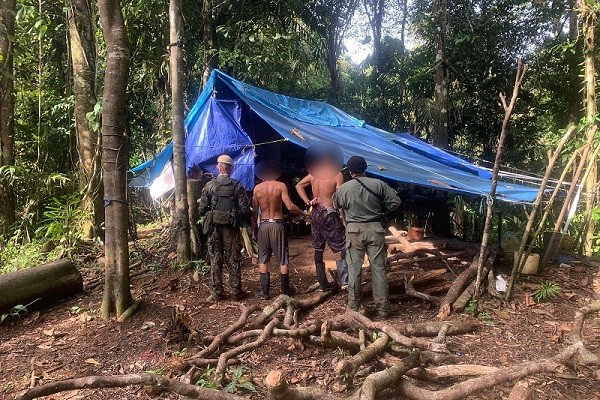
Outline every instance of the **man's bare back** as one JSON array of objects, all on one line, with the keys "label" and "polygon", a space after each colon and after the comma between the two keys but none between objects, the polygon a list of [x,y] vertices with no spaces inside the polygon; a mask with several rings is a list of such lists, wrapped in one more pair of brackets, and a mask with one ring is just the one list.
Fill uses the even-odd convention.
[{"label": "man's bare back", "polygon": [[[296,185],[296,188],[300,197],[304,200],[306,205],[321,205],[325,207],[333,207],[332,197],[336,190],[343,182],[343,174],[339,172],[336,176],[330,179],[319,179],[309,174]],[[309,201],[305,188],[310,184],[313,196],[313,199]]]},{"label": "man's bare back", "polygon": [[303,213],[291,200],[286,186],[282,182],[271,180],[273,181],[266,181],[259,184],[254,188],[253,201],[253,206],[255,222],[260,208],[260,219],[283,219],[282,202],[283,202],[289,211],[295,214],[302,215]]}]

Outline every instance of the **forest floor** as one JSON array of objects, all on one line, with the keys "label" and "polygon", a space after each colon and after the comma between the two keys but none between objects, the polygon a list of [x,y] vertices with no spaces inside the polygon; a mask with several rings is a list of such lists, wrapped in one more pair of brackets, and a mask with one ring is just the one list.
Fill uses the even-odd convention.
[{"label": "forest floor", "polygon": [[[85,290],[79,296],[4,322],[0,327],[0,398],[13,399],[16,393],[30,386],[73,377],[149,372],[171,376],[172,366],[184,357],[194,355],[201,347],[192,341],[173,343],[164,338],[175,308],[190,314],[195,328],[204,335],[215,335],[237,319],[240,313],[238,303],[227,299],[217,304],[206,303],[208,276],[202,276],[200,282],[194,282],[191,271],[177,271],[170,267],[173,256],[157,245],[159,231],[145,231],[130,249],[144,262],[132,271],[131,290],[134,298],[142,298],[142,307],[123,324],[98,318],[102,294],[102,269],[94,259],[79,266],[84,278]],[[479,328],[475,333],[446,337],[448,349],[463,363],[501,367],[552,356],[567,346],[569,331],[576,309],[600,298],[600,262],[589,260],[551,266],[543,275],[526,277],[517,287],[514,299],[509,304],[485,296],[479,309],[484,311],[478,321]],[[243,376],[235,387],[235,393],[251,399],[265,398],[264,378],[271,369],[284,370],[291,385],[316,386],[329,389],[336,380],[334,365],[345,355],[343,351],[319,347],[284,338],[270,338],[265,345],[241,357]],[[555,374],[536,375],[529,380],[534,389],[532,399],[600,399],[600,369],[582,366]],[[290,239],[290,265],[293,284],[304,291],[315,282],[311,241],[309,235]],[[387,322],[393,325],[436,320],[437,308],[421,300],[392,296],[392,315]],[[117,399],[178,398],[172,394],[151,395],[139,386],[113,389],[75,390],[47,397],[54,399]],[[301,320],[332,318],[346,311],[346,292],[342,291],[302,316]],[[587,320],[583,333],[586,344],[595,354],[600,354],[600,317],[596,314]],[[554,282],[562,287],[557,297],[542,303],[532,301],[532,293],[544,279]],[[243,270],[244,289],[253,293],[259,288],[257,270],[247,261]],[[505,399],[512,388],[511,383],[468,397],[472,399]],[[243,303],[264,307],[272,302],[251,295]],[[273,267],[272,296],[280,294],[276,271]],[[326,251],[327,268],[334,268],[334,255]],[[249,380],[256,390],[252,393],[238,384]],[[209,374],[199,384],[210,385]],[[229,378],[236,367],[229,367]],[[359,385],[364,377],[356,377]]]}]

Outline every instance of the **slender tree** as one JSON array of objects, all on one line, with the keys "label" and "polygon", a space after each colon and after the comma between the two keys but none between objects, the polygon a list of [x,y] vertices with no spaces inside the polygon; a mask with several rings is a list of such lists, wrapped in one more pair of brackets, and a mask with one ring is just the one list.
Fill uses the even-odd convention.
[{"label": "slender tree", "polygon": [[107,56],[103,95],[102,128],[102,165],[104,181],[104,199],[106,220],[105,239],[105,251],[106,257],[104,294],[101,309],[101,316],[106,319],[114,312],[120,317],[131,304],[131,295],[129,287],[128,220],[128,205],[126,185],[127,157],[125,129],[126,93],[130,60],[130,50],[120,0],[99,0],[98,3],[101,23],[106,45]]},{"label": "slender tree", "polygon": [[[15,31],[16,0],[0,0],[0,167],[14,165],[14,119],[13,48],[12,44]],[[15,197],[11,182],[0,177],[0,223],[0,237],[9,233],[10,227],[15,221]]]},{"label": "slender tree", "polygon": [[385,14],[385,0],[363,0],[363,3],[369,22],[373,36],[373,50],[372,59],[374,65],[378,71],[375,75],[375,79],[381,71],[380,65],[384,60],[381,59],[382,47],[382,27]]},{"label": "slender tree", "polygon": [[435,50],[435,65],[434,92],[434,121],[433,144],[437,147],[445,149],[448,148],[448,108],[449,104],[448,93],[448,74],[446,48],[447,24],[448,16],[446,0],[433,0],[433,15],[435,22]]},{"label": "slender tree", "polygon": [[101,172],[99,140],[98,132],[91,126],[87,115],[93,111],[97,101],[95,92],[96,62],[95,29],[93,19],[92,4],[90,0],[68,0],[68,12],[69,38],[73,71],[73,91],[75,98],[74,108],[79,164],[79,186],[83,193],[82,208],[88,217],[84,224],[84,236],[88,238],[103,236],[101,228],[104,221],[104,206],[102,196],[103,188],[101,180]]},{"label": "slender tree", "polygon": [[181,86],[183,71],[183,45],[182,41],[183,33],[181,7],[181,0],[170,0],[169,12],[170,28],[170,43],[169,47],[170,57],[170,68],[172,111],[173,164],[175,181],[175,213],[174,224],[177,237],[177,262],[182,265],[190,260],[190,227],[187,194],[186,164],[183,119],[183,100]]},{"label": "slender tree", "polygon": [[325,61],[329,75],[330,86],[334,99],[339,94],[340,88],[340,83],[338,65],[343,40],[345,32],[358,5],[358,0],[337,0],[326,2],[317,0],[313,0],[307,3],[303,18],[312,31],[320,35],[325,43]]},{"label": "slender tree", "polygon": [[[594,60],[595,58],[595,32],[597,17],[596,4],[596,0],[580,0],[579,4],[581,16],[583,22],[582,26],[584,41],[584,98],[586,114],[585,119],[587,126],[588,143],[592,143],[593,137],[597,131],[595,121],[597,109],[596,104],[595,89],[596,81]],[[597,161],[590,164],[591,169],[588,173],[584,183],[586,195],[586,221],[584,233],[584,253],[587,255],[592,255],[593,245],[596,224],[592,217],[597,189]],[[582,163],[587,160],[583,159]]]},{"label": "slender tree", "polygon": [[214,38],[215,32],[213,12],[213,4],[212,0],[203,0],[203,42],[204,58],[203,65],[202,86],[206,85],[211,72],[218,64],[218,53],[214,47]]}]

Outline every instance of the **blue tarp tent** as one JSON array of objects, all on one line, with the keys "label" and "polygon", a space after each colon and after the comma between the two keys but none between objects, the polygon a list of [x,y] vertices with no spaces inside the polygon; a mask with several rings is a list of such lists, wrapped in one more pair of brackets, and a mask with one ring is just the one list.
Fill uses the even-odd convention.
[{"label": "blue tarp tent", "polygon": [[[249,191],[254,187],[254,164],[262,159],[276,159],[284,164],[292,158],[296,158],[294,149],[307,148],[313,143],[320,140],[334,142],[342,149],[345,162],[351,155],[363,155],[369,164],[367,173],[389,180],[454,192],[483,196],[487,196],[490,190],[491,180],[490,172],[404,133],[390,133],[371,126],[324,102],[304,100],[278,94],[238,81],[219,71],[214,69],[206,86],[185,120],[186,138],[186,163],[188,171],[196,165],[214,174],[216,159],[220,154],[227,153],[234,159],[235,167],[233,177],[240,180]],[[160,175],[170,172],[171,144],[151,160],[131,170],[138,176],[131,181],[130,185],[151,187]],[[498,199],[511,202],[532,202],[537,194],[537,188],[499,181],[497,192]],[[166,179],[168,186],[172,180]]]}]

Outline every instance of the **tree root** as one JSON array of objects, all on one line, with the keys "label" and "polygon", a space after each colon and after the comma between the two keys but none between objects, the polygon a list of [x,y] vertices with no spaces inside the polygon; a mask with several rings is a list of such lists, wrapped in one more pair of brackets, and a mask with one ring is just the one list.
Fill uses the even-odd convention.
[{"label": "tree root", "polygon": [[382,390],[389,387],[395,386],[399,380],[401,380],[404,374],[410,370],[422,365],[428,361],[422,360],[418,351],[401,360],[399,363],[392,367],[370,375],[366,378],[360,390],[358,400],[373,400],[377,399],[377,394]]},{"label": "tree root", "polygon": [[[572,328],[571,327],[570,339],[572,343],[582,342],[582,332],[585,318],[589,315],[600,311],[600,300],[578,309],[575,315]],[[584,364],[600,364],[600,358],[583,346],[579,353],[580,361]]]},{"label": "tree root", "polygon": [[253,313],[259,310],[259,306],[255,306],[248,308],[244,304],[240,304],[241,314],[238,320],[233,324],[219,334],[215,336],[211,344],[200,352],[192,358],[204,358],[212,354],[235,332],[243,328],[247,324],[249,316]]},{"label": "tree root", "polygon": [[253,342],[239,346],[221,354],[216,368],[214,373],[215,381],[218,385],[221,385],[224,378],[227,361],[234,357],[251,350],[253,350],[261,346],[272,334],[273,330],[280,322],[278,319],[273,319],[267,325],[259,337]]},{"label": "tree root", "polygon": [[[232,334],[248,325],[249,316],[258,309],[241,307],[241,315],[238,321],[213,338],[208,347],[187,361],[196,366],[215,365],[214,379],[218,384],[222,384],[227,366],[240,361],[237,356],[262,346],[270,337],[277,336],[304,340],[324,346],[348,349],[357,354],[336,364],[336,372],[348,382],[352,382],[359,368],[371,360],[378,359],[388,369],[368,375],[359,389],[345,400],[371,400],[388,393],[414,400],[457,400],[504,383],[521,380],[534,374],[554,372],[557,368],[567,365],[576,354],[585,362],[598,362],[595,355],[585,348],[582,338],[582,330],[586,319],[589,315],[600,311],[600,300],[577,310],[570,335],[572,344],[554,357],[523,363],[499,369],[483,366],[443,365],[433,368],[415,369],[428,364],[438,364],[456,362],[456,357],[448,355],[444,344],[417,337],[408,337],[403,334],[425,334],[443,339],[445,335],[472,331],[477,324],[461,321],[407,325],[393,327],[384,322],[375,322],[360,314],[350,310],[331,321],[313,321],[303,326],[287,329],[279,327],[280,321],[274,317],[264,328]],[[211,389],[204,388],[153,374],[131,374],[119,376],[93,376],[53,382],[26,390],[18,396],[18,400],[34,399],[67,390],[80,389],[121,387],[132,385],[145,385],[172,392],[193,399],[241,400],[241,397]],[[266,378],[269,399],[311,400],[316,399],[334,400],[343,398],[317,388],[290,388],[284,378],[281,371],[272,371]],[[439,384],[440,379],[479,375],[436,391],[422,388],[402,377],[407,376],[418,379],[433,379]],[[284,295],[271,306],[262,311],[273,315],[273,306],[290,305],[297,307],[311,307],[328,294],[323,294],[301,303]],[[221,353],[218,359],[208,358],[224,345],[237,343],[252,338],[256,339]],[[378,332],[378,338],[370,344],[367,338],[365,331]],[[341,330],[351,329],[355,332],[362,328],[362,333],[357,338]],[[391,354],[402,354],[403,358],[395,357]],[[388,347],[390,339],[397,342]],[[514,392],[521,390],[515,385]]]},{"label": "tree root", "polygon": [[279,309],[283,308],[287,311],[290,307],[290,306],[297,310],[307,310],[321,303],[326,299],[331,296],[331,292],[327,291],[326,292],[322,292],[315,296],[302,300],[293,298],[282,294],[275,299],[272,304],[264,308],[262,312],[250,325],[251,327],[256,328],[264,325],[268,319],[272,317]]},{"label": "tree root", "polygon": [[189,398],[207,400],[244,400],[244,398],[239,396],[222,392],[218,390],[205,388],[199,386],[183,383],[175,379],[166,378],[160,375],[152,374],[128,374],[130,375],[108,376],[89,376],[81,378],[68,379],[49,383],[29,389],[19,395],[15,400],[30,400],[58,393],[64,391],[79,389],[107,388],[122,387],[133,385],[141,385],[150,386],[175,393]]},{"label": "tree root", "polygon": [[348,310],[347,314],[359,322],[367,328],[371,329],[375,329],[385,333],[393,340],[397,343],[410,348],[417,348],[425,350],[429,350],[434,352],[447,353],[448,351],[445,344],[432,342],[418,337],[408,337],[403,335],[396,329],[385,323],[372,321],[368,318],[352,310]]},{"label": "tree root", "polygon": [[129,318],[137,311],[140,306],[142,302],[142,298],[140,298],[133,301],[130,307],[126,309],[123,313],[121,313],[116,320],[119,324],[124,322]]},{"label": "tree root", "polygon": [[352,385],[354,377],[360,366],[373,359],[380,353],[384,351],[389,341],[389,336],[385,334],[380,334],[378,338],[371,344],[350,358],[341,361],[335,366],[335,370],[338,374],[340,382],[347,385]]},{"label": "tree root", "polygon": [[445,335],[456,335],[474,332],[478,327],[478,321],[474,319],[465,320],[458,319],[454,320],[437,322],[435,321],[423,323],[403,324],[395,327],[398,332],[406,336],[434,337],[439,335],[440,330],[446,325],[450,325]]},{"label": "tree root", "polygon": [[527,362],[509,367],[499,369],[495,372],[461,382],[439,391],[432,391],[418,387],[404,379],[401,382],[400,389],[405,396],[412,400],[455,400],[462,399],[477,392],[500,385],[507,382],[521,379],[534,374],[546,372],[553,372],[559,367],[565,364],[573,355],[577,353],[582,346],[581,341],[579,344],[571,345],[559,354],[551,358]]}]

